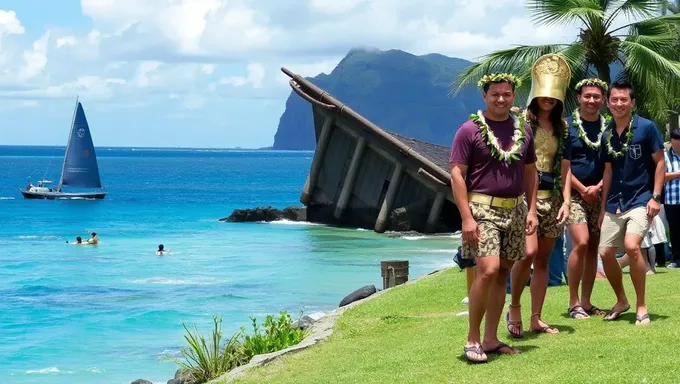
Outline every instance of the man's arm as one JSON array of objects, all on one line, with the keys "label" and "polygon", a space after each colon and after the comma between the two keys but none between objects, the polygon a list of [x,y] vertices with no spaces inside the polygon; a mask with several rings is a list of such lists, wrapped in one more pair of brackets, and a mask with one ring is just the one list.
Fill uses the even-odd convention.
[{"label": "man's arm", "polygon": [[526,164],[524,167],[525,193],[527,203],[530,214],[536,214],[536,208],[538,185],[538,175],[536,165],[534,161],[530,164]]},{"label": "man's arm", "polygon": [[571,187],[576,190],[579,194],[583,195],[585,192],[586,187],[570,172],[570,176],[569,179],[571,183]]},{"label": "man's arm", "polygon": [[602,194],[601,207],[601,211],[605,211],[606,209],[608,194],[610,190],[612,175],[612,162],[605,162],[604,167],[603,179],[601,180],[602,185]]},{"label": "man's arm", "polygon": [[665,171],[665,165],[663,152],[664,151],[660,150],[653,153],[652,158],[656,164],[654,182],[654,186],[653,193],[660,195],[665,181],[666,172]]},{"label": "man's arm", "polygon": [[460,163],[453,163],[451,171],[451,185],[453,196],[460,213],[462,220],[471,219],[473,218],[469,207],[469,203],[467,193],[467,189],[465,181],[465,177],[467,173],[468,166]]},{"label": "man's arm", "polygon": [[563,190],[562,192],[564,201],[570,204],[571,198],[571,182],[573,177],[571,173],[571,164],[570,160],[564,160],[564,158],[561,162],[561,171],[563,183]]}]

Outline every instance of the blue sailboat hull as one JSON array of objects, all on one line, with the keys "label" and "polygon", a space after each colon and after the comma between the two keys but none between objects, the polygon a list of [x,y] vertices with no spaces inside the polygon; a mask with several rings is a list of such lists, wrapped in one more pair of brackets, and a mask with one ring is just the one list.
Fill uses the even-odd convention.
[{"label": "blue sailboat hull", "polygon": [[104,199],[106,195],[106,192],[73,192],[69,193],[61,192],[33,192],[21,189],[20,190],[24,198],[29,199],[51,199],[49,200],[58,199]]}]

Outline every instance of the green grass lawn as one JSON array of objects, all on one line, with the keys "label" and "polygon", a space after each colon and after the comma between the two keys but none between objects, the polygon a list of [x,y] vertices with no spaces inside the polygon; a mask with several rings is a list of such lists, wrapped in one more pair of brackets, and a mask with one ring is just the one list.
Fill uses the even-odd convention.
[{"label": "green grass lawn", "polygon": [[[628,273],[624,275],[626,290],[633,309],[614,322],[606,322],[596,316],[586,320],[573,320],[567,316],[568,291],[566,286],[549,288],[543,317],[546,322],[559,328],[561,333],[557,335],[532,335],[527,330],[529,319],[529,289],[525,291],[523,299],[525,338],[517,341],[509,337],[503,316],[499,330],[500,339],[521,350],[521,354],[513,356],[489,355],[489,364],[469,365],[463,358],[462,349],[466,340],[468,317],[456,315],[468,307],[460,303],[465,294],[465,275],[455,268],[409,285],[399,286],[374,299],[349,310],[336,323],[335,332],[328,340],[301,352],[285,356],[263,367],[250,370],[238,383],[488,383],[496,382],[579,383],[667,383],[680,382],[677,374],[680,330],[680,272],[660,268],[657,274],[647,278],[648,305],[652,322],[648,327],[635,327],[634,296]],[[605,310],[612,308],[615,298],[607,280],[597,280],[593,297],[594,304]]]}]

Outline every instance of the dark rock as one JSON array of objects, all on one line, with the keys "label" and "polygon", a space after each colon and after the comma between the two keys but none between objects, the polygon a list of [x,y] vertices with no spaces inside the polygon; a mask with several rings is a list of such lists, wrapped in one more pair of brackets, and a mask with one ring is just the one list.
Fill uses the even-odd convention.
[{"label": "dark rock", "polygon": [[377,292],[375,285],[367,285],[363,287],[356,290],[348,295],[340,302],[339,307],[342,307],[351,303],[368,297],[372,295]]},{"label": "dark rock", "polygon": [[306,208],[304,207],[299,207],[291,206],[283,209],[282,214],[285,219],[293,221],[307,221]]},{"label": "dark rock", "polygon": [[138,379],[134,381],[130,384],[153,384],[153,382],[143,379]]},{"label": "dark rock", "polygon": [[219,221],[226,222],[270,222],[285,219],[293,221],[306,221],[306,207],[287,207],[283,210],[271,207],[258,207],[250,209],[235,209],[230,216],[219,219]]},{"label": "dark rock", "polygon": [[169,380],[166,384],[199,384],[199,380],[193,377],[193,376],[190,372],[186,371],[182,371],[180,368],[176,372],[174,379]]},{"label": "dark rock", "polygon": [[291,324],[291,328],[304,330],[308,329],[315,323],[314,319],[306,315]]}]

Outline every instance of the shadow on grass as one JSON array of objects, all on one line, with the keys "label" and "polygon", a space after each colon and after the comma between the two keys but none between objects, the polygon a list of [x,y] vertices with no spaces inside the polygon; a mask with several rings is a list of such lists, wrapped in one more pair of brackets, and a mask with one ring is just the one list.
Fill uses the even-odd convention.
[{"label": "shadow on grass", "polygon": [[541,338],[546,337],[558,337],[562,334],[572,334],[575,332],[575,328],[571,326],[559,324],[552,324],[552,326],[558,329],[560,333],[556,334],[538,333],[531,331],[525,330],[523,338],[517,340],[530,340],[535,339],[541,337]]},{"label": "shadow on grass", "polygon": [[[540,348],[537,346],[531,345],[527,345],[517,346],[509,345],[513,348],[518,349],[520,354],[528,353],[535,350]],[[491,353],[487,354],[488,364],[500,358],[511,357],[515,356],[508,354]],[[461,353],[457,358],[460,362],[471,365],[484,365],[482,364],[469,362],[466,358],[464,353]]]}]

